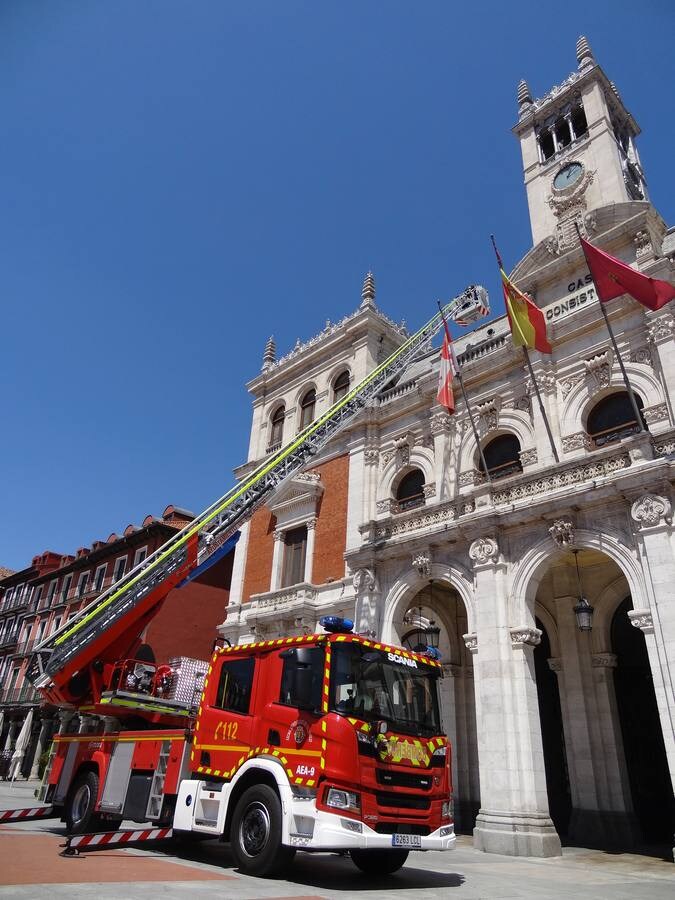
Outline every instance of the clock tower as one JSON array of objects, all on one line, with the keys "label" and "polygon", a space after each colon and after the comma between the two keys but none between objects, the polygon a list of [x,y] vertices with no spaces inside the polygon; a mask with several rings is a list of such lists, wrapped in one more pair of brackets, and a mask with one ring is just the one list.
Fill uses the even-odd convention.
[{"label": "clock tower", "polygon": [[576,241],[575,222],[585,234],[590,232],[592,211],[612,204],[647,200],[646,187],[635,142],[640,129],[623,103],[615,86],[596,62],[586,38],[582,36],[577,42],[577,69],[540,99],[534,99],[524,79],[518,86],[518,122],[513,130],[520,141],[532,234],[534,246],[544,241],[554,254],[563,251]]}]

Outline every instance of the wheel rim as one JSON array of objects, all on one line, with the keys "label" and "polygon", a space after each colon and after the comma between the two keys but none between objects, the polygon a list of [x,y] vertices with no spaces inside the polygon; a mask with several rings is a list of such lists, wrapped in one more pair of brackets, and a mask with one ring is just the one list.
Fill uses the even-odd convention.
[{"label": "wheel rim", "polygon": [[72,807],[72,816],[74,824],[81,822],[87,812],[90,802],[91,796],[91,792],[88,784],[82,784],[76,790],[73,798]]},{"label": "wheel rim", "polygon": [[270,836],[271,826],[269,811],[262,803],[256,801],[250,804],[246,809],[240,823],[239,832],[240,844],[247,856],[252,857],[259,855],[267,844]]}]

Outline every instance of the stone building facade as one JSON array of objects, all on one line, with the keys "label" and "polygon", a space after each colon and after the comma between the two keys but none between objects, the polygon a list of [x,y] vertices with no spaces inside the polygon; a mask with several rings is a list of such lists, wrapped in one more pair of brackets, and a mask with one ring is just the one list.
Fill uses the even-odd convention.
[{"label": "stone building facade", "polygon": [[[560,854],[561,839],[585,845],[622,847],[671,842],[673,828],[675,624],[675,545],[672,486],[675,461],[675,316],[668,306],[653,314],[626,296],[607,305],[620,351],[646,427],[642,430],[632,411],[574,226],[599,246],[650,275],[675,282],[675,229],[667,228],[648,196],[635,142],[640,130],[584,39],[579,39],[574,73],[538,100],[523,81],[518,87],[518,120],[513,131],[520,142],[534,244],[511,275],[545,313],[553,354],[530,354],[560,462],[556,464],[522,352],[513,347],[505,316],[481,325],[455,342],[490,475],[487,479],[463,402],[452,417],[435,404],[439,352],[430,348],[337,438],[306,473],[296,478],[245,526],[236,552],[230,606],[220,632],[232,642],[314,631],[320,616],[329,612],[354,617],[357,630],[401,645],[432,619],[439,625],[445,677],[441,685],[445,726],[452,741],[456,814],[459,830],[473,830],[475,846],[493,852],[546,856]],[[355,383],[402,339],[404,331],[377,309],[371,275],[367,276],[359,309],[277,361],[273,344],[267,346],[262,371],[248,386],[253,399],[253,424],[246,472],[332,402],[345,383]],[[580,631],[575,613],[582,595],[593,608],[592,631]]]}]

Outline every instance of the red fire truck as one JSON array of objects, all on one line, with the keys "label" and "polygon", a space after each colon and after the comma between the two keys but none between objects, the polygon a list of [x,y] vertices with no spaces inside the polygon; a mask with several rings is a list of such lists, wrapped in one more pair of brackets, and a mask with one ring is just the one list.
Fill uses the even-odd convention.
[{"label": "red fire truck", "polygon": [[[356,636],[348,622],[328,616],[323,633],[215,649],[211,662],[183,659],[158,665],[140,637],[170,591],[198,577],[235,546],[240,525],[298,472],[382,390],[398,378],[442,326],[444,312],[464,324],[488,312],[487,292],[473,285],[446,306],[353,389],[281,449],[271,454],[235,487],[36,648],[27,674],[49,702],[96,722],[94,730],[56,735],[40,793],[74,835],[118,826],[123,819],[172,826],[172,831],[228,839],[241,870],[260,875],[273,874],[299,850],[348,852],[363,871],[393,872],[403,864],[410,849],[447,849],[454,843],[450,775],[450,750],[441,725],[436,685],[443,669],[431,651],[412,652]],[[44,811],[10,811],[13,818]]]},{"label": "red fire truck", "polygon": [[[387,646],[353,635],[342,619],[325,622],[330,632],[216,649],[206,671],[196,716],[189,726],[56,736],[51,765],[43,787],[43,799],[61,808],[70,832],[80,833],[115,827],[124,819],[173,827],[173,834],[190,832],[229,840],[239,869],[257,875],[271,875],[288,863],[296,851],[349,851],[356,866],[367,872],[393,872],[404,863],[410,849],[449,849],[455,841],[452,819],[449,745],[442,731],[437,692],[440,663],[428,655]],[[134,699],[140,712],[167,701],[122,689],[110,702]]]}]

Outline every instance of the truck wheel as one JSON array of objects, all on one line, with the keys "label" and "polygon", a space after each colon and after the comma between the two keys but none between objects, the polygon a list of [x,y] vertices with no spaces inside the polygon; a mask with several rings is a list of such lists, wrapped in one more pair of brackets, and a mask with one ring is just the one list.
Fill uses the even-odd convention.
[{"label": "truck wheel", "polygon": [[71,788],[66,803],[65,816],[67,831],[71,834],[81,834],[96,830],[100,825],[99,817],[94,812],[98,795],[99,785],[99,778],[97,772],[87,771],[78,776]]},{"label": "truck wheel", "polygon": [[374,849],[370,850],[354,849],[349,852],[353,862],[364,873],[370,875],[388,875],[400,869],[406,861],[409,851],[402,849]]},{"label": "truck wheel", "polygon": [[249,787],[239,799],[235,808],[230,831],[232,851],[239,869],[246,874],[267,877],[274,875],[289,863],[295,854],[295,849],[281,844],[282,826],[282,813],[280,800],[276,792],[266,784]]}]

